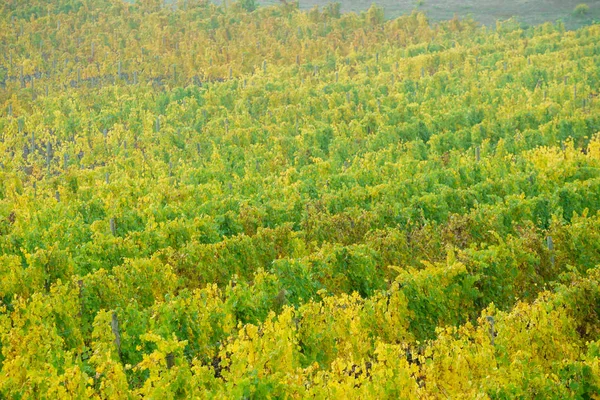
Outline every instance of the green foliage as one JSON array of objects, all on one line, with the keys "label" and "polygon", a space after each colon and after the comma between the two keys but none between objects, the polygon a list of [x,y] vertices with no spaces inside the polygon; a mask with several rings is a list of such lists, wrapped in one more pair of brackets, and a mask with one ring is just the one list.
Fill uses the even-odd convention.
[{"label": "green foliage", "polygon": [[581,3],[576,6],[573,11],[573,14],[577,16],[584,16],[590,13],[590,9],[589,5],[585,3]]},{"label": "green foliage", "polygon": [[341,17],[341,4],[338,2],[330,2],[325,6],[324,10],[324,14],[331,18],[335,18],[337,19]]},{"label": "green foliage", "polygon": [[239,0],[239,4],[242,8],[248,12],[251,12],[257,9],[257,4],[255,0]]},{"label": "green foliage", "polygon": [[362,14],[340,13],[340,3],[300,12],[297,2],[257,8],[253,0],[219,6],[207,1],[58,1],[4,1],[0,7],[0,41],[4,45],[0,80],[0,398],[598,398],[600,385],[600,128],[598,24],[567,33],[560,23],[525,28],[515,20],[499,22],[494,32],[459,18],[433,25],[419,12],[388,21],[377,5]]}]

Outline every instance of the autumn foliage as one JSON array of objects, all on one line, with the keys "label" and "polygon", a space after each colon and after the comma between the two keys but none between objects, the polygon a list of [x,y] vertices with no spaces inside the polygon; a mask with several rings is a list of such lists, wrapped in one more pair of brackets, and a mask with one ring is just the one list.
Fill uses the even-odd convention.
[{"label": "autumn foliage", "polygon": [[468,19],[432,24],[419,12],[386,22],[376,5],[361,14],[341,14],[336,6],[302,12],[294,2],[256,9],[254,1],[229,2],[221,7],[202,0],[181,0],[166,6],[160,1],[10,0],[0,3],[0,398],[376,398],[600,398],[600,117],[597,93],[600,82],[600,25],[567,32],[559,22],[523,29],[512,19],[487,29]]}]

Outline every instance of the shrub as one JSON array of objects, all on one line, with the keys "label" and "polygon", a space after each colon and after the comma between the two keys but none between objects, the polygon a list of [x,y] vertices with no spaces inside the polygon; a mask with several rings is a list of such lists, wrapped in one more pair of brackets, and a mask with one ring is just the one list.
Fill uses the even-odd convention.
[{"label": "shrub", "polygon": [[252,12],[252,11],[256,10],[257,6],[256,1],[254,0],[240,0],[240,2],[239,2],[241,7],[248,12]]},{"label": "shrub", "polygon": [[588,5],[584,3],[581,3],[575,7],[573,12],[575,16],[583,16],[589,14],[590,9]]}]

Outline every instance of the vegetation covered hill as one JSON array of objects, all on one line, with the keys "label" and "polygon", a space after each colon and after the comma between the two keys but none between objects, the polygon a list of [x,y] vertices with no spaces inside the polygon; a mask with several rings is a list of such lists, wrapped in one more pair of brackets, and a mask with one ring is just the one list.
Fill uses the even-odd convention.
[{"label": "vegetation covered hill", "polygon": [[340,14],[336,6],[306,13],[285,5],[247,12],[243,2],[221,7],[202,1],[187,0],[167,9],[151,0],[129,4],[118,1],[11,1],[0,4],[0,396],[6,398],[460,398],[598,398],[600,394],[600,99],[600,25],[567,32],[562,25],[545,24],[525,30],[509,19],[492,31],[469,20],[453,20],[433,25],[419,12],[386,22],[376,6],[361,14]]},{"label": "vegetation covered hill", "polygon": [[[345,0],[340,2],[342,12],[360,12],[365,11],[374,3],[384,9],[386,18],[393,18],[410,13],[415,9],[426,13],[428,18],[434,21],[442,21],[452,19],[455,15],[460,18],[471,17],[475,20],[490,27],[494,27],[498,19],[503,20],[514,17],[521,23],[532,25],[561,20],[568,29],[575,29],[596,21],[600,21],[600,2],[596,0],[587,1],[583,0],[504,0],[500,1],[492,0],[382,0],[375,2],[368,0]],[[333,1],[325,0],[298,0],[299,8],[303,10],[309,10],[314,7],[326,7]],[[255,0],[254,3],[262,5],[273,5],[280,4],[282,0]],[[212,0],[217,3],[222,3],[224,0]],[[174,0],[165,0],[168,4]],[[245,0],[249,3],[254,0]],[[225,0],[231,4],[231,0]]]}]

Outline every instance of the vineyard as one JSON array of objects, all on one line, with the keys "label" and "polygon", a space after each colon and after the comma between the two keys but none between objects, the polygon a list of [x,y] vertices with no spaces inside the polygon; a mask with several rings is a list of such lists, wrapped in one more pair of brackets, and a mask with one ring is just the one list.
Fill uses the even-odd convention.
[{"label": "vineyard", "polygon": [[162,1],[80,0],[4,0],[0,8],[0,399],[255,398],[407,399],[420,398],[600,398],[600,98],[600,24],[567,31],[561,22],[525,28],[510,18],[489,29],[467,18],[432,23],[418,11],[389,21],[376,5],[361,13],[341,13],[338,4],[302,11],[293,3],[258,8],[249,0],[216,5],[204,0],[181,0],[165,7]]}]

